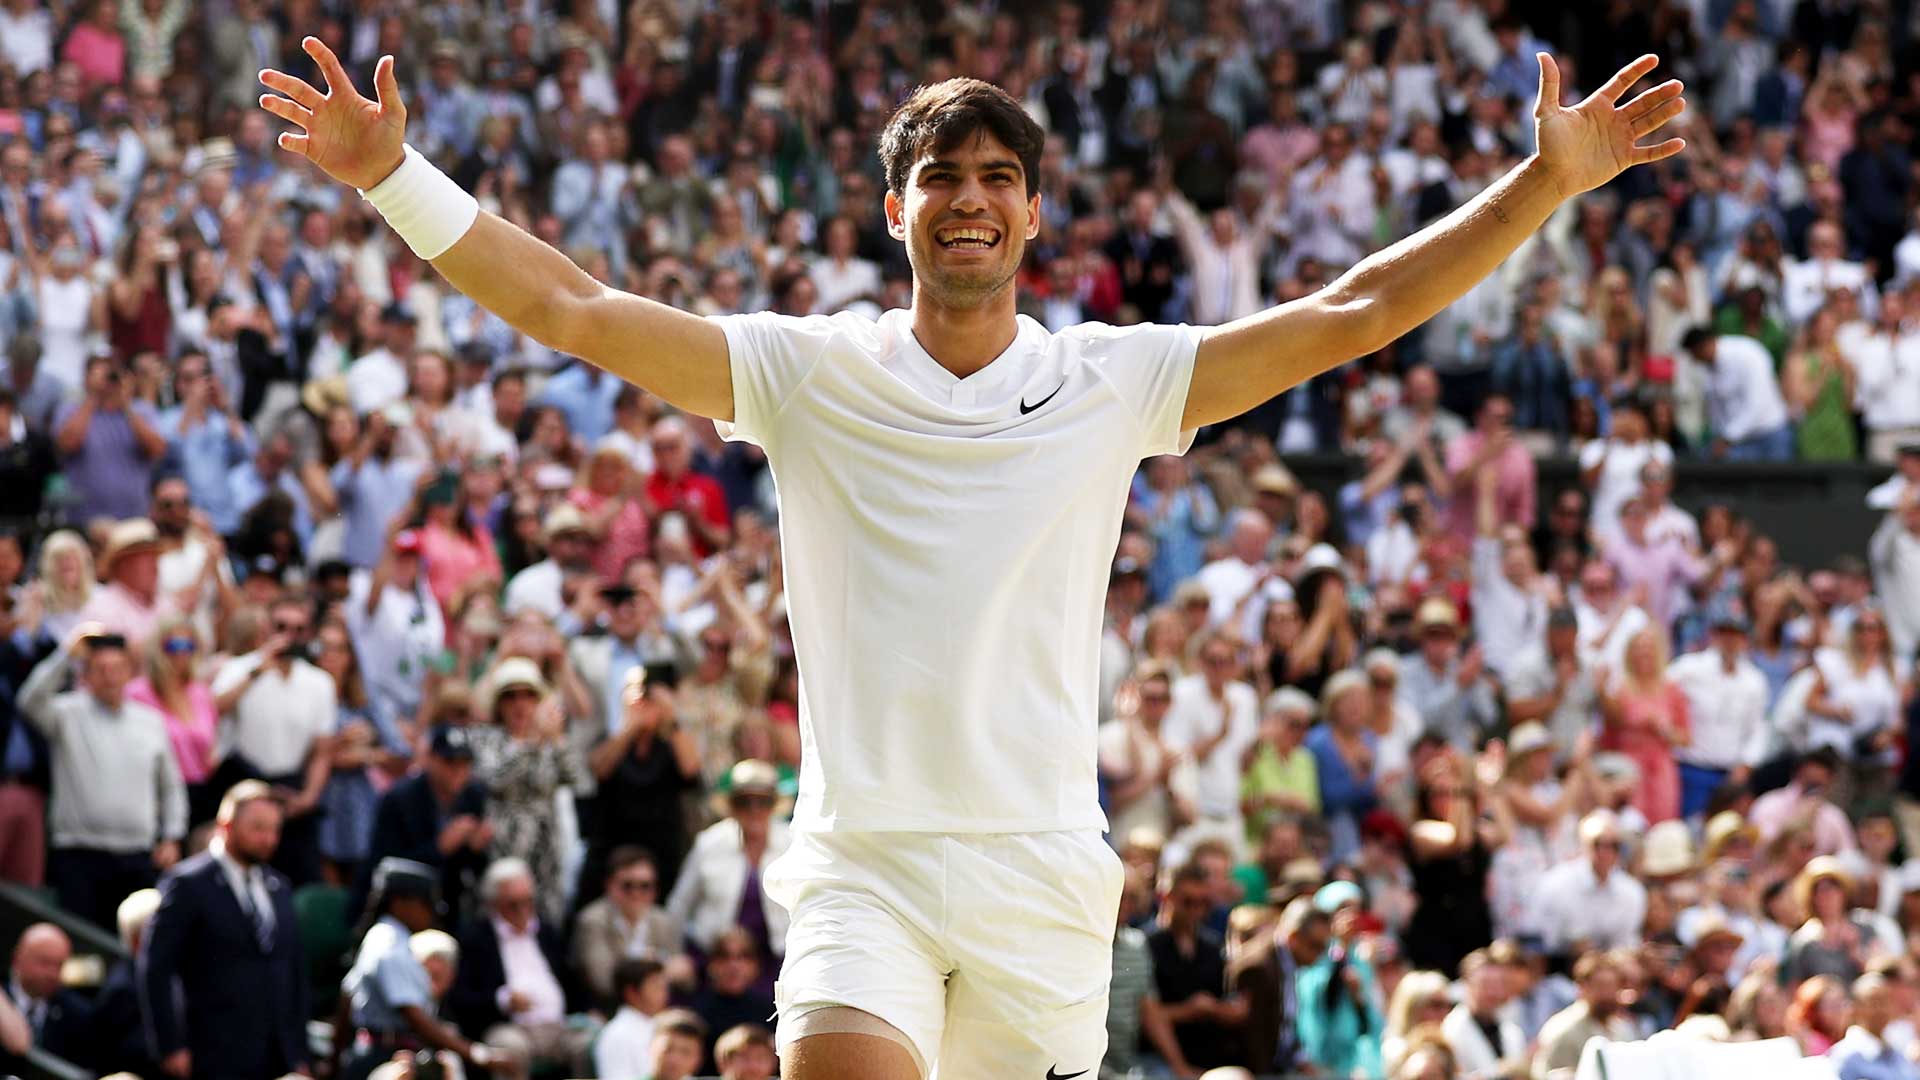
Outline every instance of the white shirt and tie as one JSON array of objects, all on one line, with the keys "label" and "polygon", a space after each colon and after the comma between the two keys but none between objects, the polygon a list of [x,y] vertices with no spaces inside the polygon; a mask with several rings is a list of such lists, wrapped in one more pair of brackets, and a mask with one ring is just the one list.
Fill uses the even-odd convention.
[{"label": "white shirt and tie", "polygon": [[259,864],[244,865],[227,853],[224,841],[217,836],[209,845],[209,850],[242,910],[253,924],[256,939],[264,952],[270,951],[277,923],[274,907],[265,872]]}]

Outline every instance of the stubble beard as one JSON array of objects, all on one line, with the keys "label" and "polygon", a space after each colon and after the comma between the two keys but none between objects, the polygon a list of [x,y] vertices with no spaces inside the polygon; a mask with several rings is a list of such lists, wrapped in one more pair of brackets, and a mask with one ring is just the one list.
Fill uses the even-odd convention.
[{"label": "stubble beard", "polygon": [[[909,250],[916,296],[924,296],[943,307],[966,310],[984,306],[1012,288],[1024,253],[1024,244],[1011,250],[1011,257],[1001,264],[964,271],[943,268],[938,263],[941,248],[929,239],[917,252],[911,246]],[[1010,235],[1003,235],[1002,244],[1014,244]]]}]

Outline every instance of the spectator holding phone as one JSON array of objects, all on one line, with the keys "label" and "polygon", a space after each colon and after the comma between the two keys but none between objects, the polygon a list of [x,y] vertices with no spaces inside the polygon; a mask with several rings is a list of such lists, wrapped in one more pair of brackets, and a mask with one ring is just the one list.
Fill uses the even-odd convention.
[{"label": "spectator holding phone", "polygon": [[147,510],[151,469],[167,451],[167,440],[161,432],[157,416],[147,403],[132,400],[129,383],[117,362],[109,356],[93,356],[85,362],[84,394],[61,409],[54,420],[54,435],[62,466],[76,497],[72,520],[83,523],[99,517],[134,518]]}]

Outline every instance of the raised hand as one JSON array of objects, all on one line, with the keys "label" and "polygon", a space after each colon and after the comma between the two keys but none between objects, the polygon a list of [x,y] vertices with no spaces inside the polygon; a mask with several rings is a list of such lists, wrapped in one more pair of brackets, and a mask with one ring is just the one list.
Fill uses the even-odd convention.
[{"label": "raised hand", "polygon": [[1537,154],[1556,179],[1563,195],[1567,198],[1600,186],[1630,167],[1666,158],[1686,148],[1685,139],[1675,138],[1644,146],[1638,141],[1657,131],[1685,111],[1681,82],[1672,79],[1646,91],[1622,105],[1619,100],[1633,84],[1659,66],[1656,55],[1641,55],[1577,105],[1561,106],[1559,72],[1551,56],[1544,52],[1537,54],[1541,71],[1539,95],[1535,109]]},{"label": "raised hand", "polygon": [[395,62],[391,55],[380,57],[375,72],[376,100],[361,97],[334,52],[318,39],[309,35],[302,42],[303,49],[317,64],[327,84],[326,94],[298,78],[270,68],[259,72],[262,84],[284,96],[262,95],[258,101],[263,109],[300,127],[303,133],[284,132],[277,138],[280,148],[304,156],[336,180],[364,190],[376,186],[404,161],[405,109],[394,72]]}]

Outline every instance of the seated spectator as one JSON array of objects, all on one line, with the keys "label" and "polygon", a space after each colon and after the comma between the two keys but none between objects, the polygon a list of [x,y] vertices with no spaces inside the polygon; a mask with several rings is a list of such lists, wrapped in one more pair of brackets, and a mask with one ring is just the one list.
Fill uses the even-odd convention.
[{"label": "seated spectator", "polygon": [[559,929],[539,919],[534,875],[526,862],[510,856],[497,859],[487,870],[479,886],[483,910],[460,935],[461,966],[447,1001],[463,1031],[483,1033],[483,1042],[504,1052],[512,1075],[523,1078],[533,1070],[556,1067],[577,1073],[587,1068],[591,1031],[569,1025],[568,971]]},{"label": "seated spectator", "polygon": [[714,1063],[720,1072],[721,1080],[774,1080],[777,1074],[777,1057],[773,1033],[760,1024],[739,1024],[729,1029],[721,1035],[714,1052]]},{"label": "seated spectator", "polygon": [[1637,1033],[1627,1014],[1622,973],[1617,956],[1605,950],[1595,950],[1584,954],[1574,965],[1573,977],[1579,988],[1579,1001],[1551,1017],[1541,1030],[1529,1075],[1535,1080],[1565,1080],[1579,1064],[1582,1051],[1589,1039],[1597,1037],[1623,1042],[1634,1041]]},{"label": "seated spectator", "polygon": [[1196,1072],[1184,1061],[1156,987],[1152,955],[1145,932],[1134,924],[1151,910],[1153,891],[1148,883],[1129,871],[1118,906],[1107,1022],[1108,1042],[1100,1067],[1104,1073],[1125,1075],[1146,1057],[1143,1046],[1158,1054],[1178,1074]]},{"label": "seated spectator", "polygon": [[1647,889],[1621,865],[1621,834],[1617,818],[1606,810],[1596,810],[1581,819],[1578,834],[1583,854],[1551,869],[1542,877],[1537,893],[1540,925],[1549,954],[1573,954],[1585,949],[1609,949],[1636,946],[1647,903]]},{"label": "seated spectator", "polygon": [[709,1057],[713,1056],[717,1038],[710,1033],[726,1031],[739,1024],[761,1023],[774,1012],[774,999],[770,993],[760,988],[763,983],[759,949],[751,934],[743,927],[736,926],[723,932],[707,953],[703,988],[692,996],[687,1005],[704,1021],[710,1036],[705,1047]]},{"label": "seated spectator", "polygon": [[645,1080],[691,1080],[698,1075],[706,1056],[707,1026],[695,1012],[682,1009],[673,1009],[661,1014],[657,1019],[646,1070],[639,1074]]},{"label": "seated spectator", "polygon": [[1148,934],[1157,992],[1181,1052],[1190,1064],[1205,1068],[1234,1061],[1238,1033],[1251,1015],[1246,997],[1228,997],[1223,939],[1204,924],[1214,902],[1205,870],[1191,862],[1175,871],[1165,894],[1155,929]]},{"label": "seated spectator", "polygon": [[[147,930],[160,903],[160,893],[152,888],[132,892],[120,905],[116,914],[119,939],[129,958],[113,962],[94,999],[89,1014],[89,1029],[86,1039],[86,1064],[105,1075],[125,1071],[141,1077],[160,1073],[159,1064],[153,1060],[141,1009],[138,963]],[[0,1018],[0,1046],[5,1042],[5,1020]]]},{"label": "seated spectator", "polygon": [[469,731],[461,727],[437,726],[429,735],[420,773],[400,781],[382,795],[376,809],[367,858],[362,865],[350,910],[362,908],[374,869],[385,859],[400,858],[431,868],[451,910],[459,911],[469,886],[485,867],[494,829],[486,817],[486,788],[473,779],[473,753]]},{"label": "seated spectator", "polygon": [[1786,1033],[1795,1039],[1805,1057],[1820,1057],[1825,1055],[1844,1037],[1851,1015],[1852,1007],[1847,995],[1847,983],[1830,975],[1816,975],[1798,984],[1787,1010],[1784,1024]]},{"label": "seated spectator", "polygon": [[695,840],[666,905],[682,924],[691,943],[705,953],[719,949],[722,938],[737,927],[746,931],[758,961],[757,980],[764,973],[765,990],[770,994],[775,960],[784,954],[788,919],[787,909],[766,899],[763,877],[766,865],[786,851],[793,839],[786,823],[772,816],[778,785],[778,771],[765,761],[747,760],[732,769],[729,802],[730,816],[702,830]]},{"label": "seated spectator", "polygon": [[1485,951],[1476,951],[1463,959],[1460,966],[1464,997],[1442,1023],[1442,1032],[1457,1061],[1461,1080],[1492,1080],[1525,1072],[1526,1040],[1516,1024],[1502,1017],[1502,1010],[1513,997],[1512,971]]},{"label": "seated spectator", "polygon": [[599,1003],[620,1003],[617,973],[622,960],[648,960],[664,967],[675,982],[691,982],[693,971],[682,949],[682,933],[678,919],[657,903],[660,877],[652,856],[643,848],[629,845],[615,848],[607,859],[606,893],[581,909],[575,921],[572,938],[572,964],[586,991]]},{"label": "seated spectator", "polygon": [[615,1013],[593,1042],[593,1060],[599,1077],[645,1077],[649,1074],[651,1049],[658,1021],[668,1004],[669,986],[665,968],[656,960],[627,957],[612,965],[614,992],[611,999],[619,1003]]},{"label": "seated spectator", "polygon": [[[45,922],[29,925],[15,942],[7,996],[31,1033],[31,1046],[63,1059],[80,1060],[88,1056],[87,1038],[90,1027],[90,1004],[80,992],[65,988],[61,972],[73,952],[69,936],[57,926]],[[0,1037],[13,1025],[0,1022]]]},{"label": "seated spectator", "polygon": [[[158,875],[178,861],[187,825],[187,797],[161,715],[146,706],[126,700],[125,690],[133,671],[126,638],[104,634],[96,623],[84,623],[32,671],[20,693],[18,708],[45,738],[50,749],[53,780],[49,818],[50,878],[65,910],[98,925],[110,925],[120,900],[135,890],[152,886]],[[60,686],[77,665],[80,689],[60,693]]]},{"label": "seated spectator", "polygon": [[1915,1080],[1920,1077],[1920,1067],[1887,1042],[1889,1026],[1901,1017],[1897,997],[1898,987],[1883,975],[1870,973],[1855,980],[1851,988],[1853,1003],[1852,1023],[1844,1037],[1828,1051],[1839,1080]]}]

